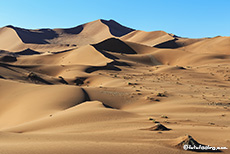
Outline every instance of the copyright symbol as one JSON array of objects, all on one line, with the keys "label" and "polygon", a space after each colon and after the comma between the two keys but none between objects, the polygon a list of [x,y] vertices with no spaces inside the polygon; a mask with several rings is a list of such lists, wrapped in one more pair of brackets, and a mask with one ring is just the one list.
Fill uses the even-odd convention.
[{"label": "copyright symbol", "polygon": [[186,150],[188,149],[188,145],[184,145],[183,147],[185,151]]}]

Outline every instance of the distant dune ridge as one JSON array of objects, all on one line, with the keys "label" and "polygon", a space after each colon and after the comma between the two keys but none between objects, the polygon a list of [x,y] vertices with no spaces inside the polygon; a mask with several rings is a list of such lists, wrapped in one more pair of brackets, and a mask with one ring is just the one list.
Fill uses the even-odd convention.
[{"label": "distant dune ridge", "polygon": [[[209,145],[215,147],[229,147],[230,139],[229,107],[230,79],[230,37],[221,37],[192,39],[181,37],[162,31],[147,32],[126,27],[113,20],[106,20],[101,19],[70,28],[60,29],[38,29],[34,30],[16,27],[11,25],[0,28],[0,145],[0,154],[7,154],[21,153],[25,154],[38,153],[48,154],[77,153],[92,154],[111,153],[141,153],[145,154],[160,153],[185,154],[184,146],[201,146]],[[229,149],[222,149],[215,152],[230,153]]]}]

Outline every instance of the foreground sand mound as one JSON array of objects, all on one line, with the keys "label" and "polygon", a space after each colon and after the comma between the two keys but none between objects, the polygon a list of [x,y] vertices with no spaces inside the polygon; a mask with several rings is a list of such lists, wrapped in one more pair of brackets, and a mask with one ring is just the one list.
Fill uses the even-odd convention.
[{"label": "foreground sand mound", "polygon": [[[1,89],[2,93],[0,94],[1,98],[1,107],[2,105],[1,112],[0,123],[1,123],[0,127],[3,128],[19,124],[44,117],[61,110],[69,108],[81,103],[84,102],[86,97],[83,91],[78,87],[70,87],[62,85],[60,86],[57,85],[53,86],[40,85],[30,84],[26,84],[10,81],[5,80],[1,81]],[[14,94],[16,95],[9,100],[9,96]],[[8,102],[7,105],[3,102]],[[21,96],[20,93],[24,93]]]},{"label": "foreground sand mound", "polygon": [[[203,152],[222,152],[218,149],[213,149],[210,147],[206,145],[198,143],[194,138],[193,140],[193,137],[189,135],[185,135],[185,136],[180,137],[176,139],[175,138],[175,142],[177,142],[175,146],[181,149],[188,150],[188,151]],[[203,149],[200,148],[203,147]],[[191,146],[191,150],[190,148]],[[208,149],[205,149],[206,148]]]},{"label": "foreground sand mound", "polygon": [[128,112],[113,109],[105,107],[102,102],[96,101],[87,101],[83,103],[69,108],[61,111],[58,111],[51,113],[43,118],[29,122],[25,123],[26,124],[16,126],[6,130],[9,131],[18,133],[22,133],[34,131],[38,131],[43,130],[43,132],[50,132],[54,133],[54,131],[59,133],[64,132],[68,132],[69,130],[74,131],[75,127],[77,130],[78,124],[83,124],[99,122],[99,123],[108,122],[112,120],[116,120],[120,119],[133,117],[137,117],[136,115]]},{"label": "foreground sand mound", "polygon": [[156,125],[155,123],[155,126],[145,129],[141,129],[144,130],[157,131],[167,131],[172,130],[166,127],[162,124],[161,123],[157,123]]}]

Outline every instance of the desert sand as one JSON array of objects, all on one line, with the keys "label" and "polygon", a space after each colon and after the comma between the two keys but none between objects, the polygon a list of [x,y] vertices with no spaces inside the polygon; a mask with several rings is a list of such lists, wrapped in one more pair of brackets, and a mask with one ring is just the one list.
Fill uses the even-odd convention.
[{"label": "desert sand", "polygon": [[32,30],[16,27],[9,25],[0,29],[0,154],[71,154],[75,153],[84,154],[154,154],[163,154],[168,153],[173,154],[194,153],[194,151],[185,151],[182,147],[184,143],[208,145],[215,147],[228,147],[221,152],[230,153],[230,75],[230,37],[221,37],[193,39],[180,37],[163,31],[147,32],[126,27],[113,20],[97,20],[73,28],[65,29],[40,29]]}]

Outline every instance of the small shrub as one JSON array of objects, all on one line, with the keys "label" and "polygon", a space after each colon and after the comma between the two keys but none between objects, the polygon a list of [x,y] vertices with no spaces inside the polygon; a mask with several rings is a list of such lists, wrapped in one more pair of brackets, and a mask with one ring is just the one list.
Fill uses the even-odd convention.
[{"label": "small shrub", "polygon": [[165,115],[161,115],[161,118],[167,118],[169,117]]},{"label": "small shrub", "polygon": [[149,120],[154,120],[154,119],[150,117]]},{"label": "small shrub", "polygon": [[165,97],[167,96],[163,93],[158,93],[157,96],[160,97]]}]

